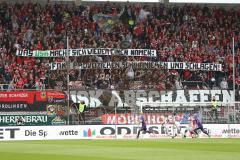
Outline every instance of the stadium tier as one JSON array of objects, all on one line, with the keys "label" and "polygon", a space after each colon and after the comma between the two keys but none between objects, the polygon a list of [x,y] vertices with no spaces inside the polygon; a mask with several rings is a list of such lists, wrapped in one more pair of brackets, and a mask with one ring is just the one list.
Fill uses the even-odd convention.
[{"label": "stadium tier", "polygon": [[[160,135],[150,135],[150,138],[174,137],[184,137],[187,124],[195,118],[196,123],[205,135],[199,135],[204,137],[210,136],[210,131],[204,130],[202,123],[208,127],[216,128],[215,137],[240,137],[238,130],[232,134],[230,128],[239,127],[240,119],[240,93],[239,89],[240,81],[240,9],[238,5],[233,5],[175,4],[160,2],[162,3],[119,3],[103,2],[95,3],[75,1],[80,3],[50,1],[28,2],[18,1],[0,2],[0,126],[32,126],[45,126],[52,133],[64,136],[81,134],[79,130],[75,131],[71,130],[58,132],[58,125],[74,125],[76,126],[61,126],[66,128],[82,127],[77,125],[84,125],[82,134],[80,138],[90,138],[96,135],[100,138],[130,138],[141,137],[140,132],[155,133]],[[25,137],[34,137],[35,132],[26,130]],[[18,129],[10,130],[10,139]],[[47,133],[38,131],[41,135],[48,138]],[[150,130],[145,127],[150,124]],[[197,131],[195,131],[191,133],[198,135]],[[9,128],[5,128],[7,133]]]},{"label": "stadium tier", "polygon": [[223,8],[219,6],[214,7],[202,5],[165,5],[161,3],[156,5],[149,4],[121,3],[103,3],[76,5],[61,3],[50,3],[43,5],[36,3],[0,3],[0,18],[0,71],[1,89],[7,90],[20,89],[66,89],[67,83],[66,54],[58,50],[67,48],[66,38],[69,37],[68,47],[73,50],[70,59],[70,84],[72,88],[83,89],[153,89],[162,90],[185,89],[233,89],[233,37],[235,40],[235,83],[237,88],[240,83],[239,72],[239,64],[240,60],[239,53],[239,8],[232,6]]}]

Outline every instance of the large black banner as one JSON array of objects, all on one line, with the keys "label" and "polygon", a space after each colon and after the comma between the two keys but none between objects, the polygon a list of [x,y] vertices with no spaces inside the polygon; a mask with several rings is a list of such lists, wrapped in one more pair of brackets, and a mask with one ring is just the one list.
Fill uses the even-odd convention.
[{"label": "large black banner", "polygon": [[124,107],[135,106],[145,106],[144,103],[150,103],[154,106],[160,106],[160,105],[153,105],[161,102],[161,106],[181,106],[181,105],[188,106],[197,106],[201,105],[206,106],[211,104],[211,100],[214,95],[219,104],[220,105],[229,105],[227,106],[233,105],[234,100],[234,96],[236,100],[239,96],[239,91],[235,92],[235,95],[232,90],[176,90],[168,91],[146,90],[87,90],[89,91],[83,90],[76,90],[70,92],[71,99],[74,103],[78,103],[83,100],[89,107],[110,106]]}]

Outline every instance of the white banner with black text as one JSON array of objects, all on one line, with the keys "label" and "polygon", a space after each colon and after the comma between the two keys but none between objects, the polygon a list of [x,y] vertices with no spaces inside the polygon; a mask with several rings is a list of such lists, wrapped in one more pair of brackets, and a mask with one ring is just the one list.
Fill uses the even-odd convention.
[{"label": "white banner with black text", "polygon": [[[69,49],[69,56],[84,56],[97,55],[108,56],[112,55],[121,56],[139,56],[152,57],[156,57],[156,50],[148,49],[124,49],[104,48],[81,48],[79,49]],[[16,52],[16,56],[33,57],[67,57],[68,55],[67,49],[49,50],[36,50],[32,51],[23,49],[24,50],[17,50]]]},{"label": "white banner with black text", "polygon": [[[101,63],[97,62],[81,63],[70,63],[70,68],[73,69],[117,69],[126,68],[131,66],[134,69],[173,69],[180,70],[178,69],[189,70],[195,70],[214,71],[222,71],[222,64],[206,63],[201,63],[181,62],[163,62],[143,61],[127,61],[125,62],[105,62]],[[65,70],[67,67],[65,62],[53,62],[51,63],[50,64],[50,69],[53,70]]]}]

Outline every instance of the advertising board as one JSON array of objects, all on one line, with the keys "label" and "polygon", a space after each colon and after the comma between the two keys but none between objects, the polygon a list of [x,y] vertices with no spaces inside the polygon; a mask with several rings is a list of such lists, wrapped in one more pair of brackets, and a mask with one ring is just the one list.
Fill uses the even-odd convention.
[{"label": "advertising board", "polygon": [[60,116],[54,115],[47,115],[36,114],[32,115],[0,115],[0,126],[38,126],[49,125],[53,125],[62,124],[60,125],[66,124],[66,121],[62,118]]},{"label": "advertising board", "polygon": [[61,100],[65,99],[65,95],[63,92],[53,91],[12,91],[6,92],[2,91],[1,93],[0,91],[0,111],[8,112],[17,111],[45,111],[46,109],[46,105],[49,103],[55,102],[57,100]]},{"label": "advertising board", "polygon": [[[20,126],[4,127],[0,127],[0,141],[13,140],[54,140],[59,139],[57,140],[68,139],[135,139],[139,126],[137,125],[79,125],[77,126]],[[203,126],[207,131],[211,133],[211,138],[240,138],[240,124],[207,124]],[[177,133],[177,138],[182,138],[182,134],[185,130],[187,126],[181,124],[179,133],[172,125],[165,127],[161,125],[149,125],[149,129],[153,130],[155,134],[141,134],[140,138],[148,139],[161,138],[170,138],[172,135]],[[199,138],[206,138],[208,137],[200,133]]]}]

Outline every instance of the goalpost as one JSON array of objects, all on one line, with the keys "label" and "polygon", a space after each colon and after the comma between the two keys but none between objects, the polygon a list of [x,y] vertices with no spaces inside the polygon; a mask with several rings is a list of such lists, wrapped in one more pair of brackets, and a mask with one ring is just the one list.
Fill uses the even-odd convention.
[{"label": "goalpost", "polygon": [[[139,113],[143,114],[146,118],[147,124],[157,123],[158,125],[167,124],[165,126],[168,136],[174,138],[175,136],[183,134],[183,131],[180,131],[179,127],[182,125],[186,125],[190,122],[187,120],[195,114],[198,114],[204,124],[229,124],[240,123],[240,100],[235,102],[217,102],[217,110],[215,113],[212,108],[212,102],[146,102],[138,103],[137,106],[139,110]],[[154,115],[160,117],[158,122],[153,120],[153,119]]]}]

